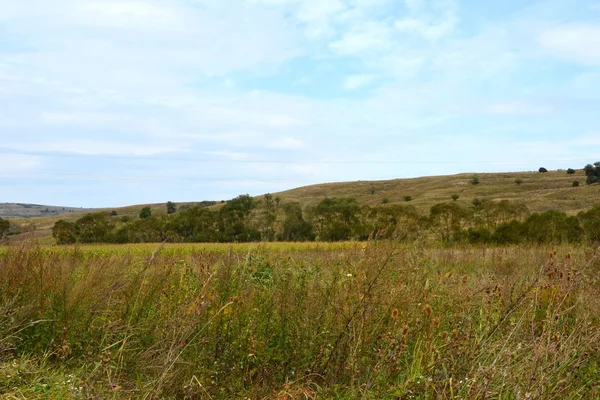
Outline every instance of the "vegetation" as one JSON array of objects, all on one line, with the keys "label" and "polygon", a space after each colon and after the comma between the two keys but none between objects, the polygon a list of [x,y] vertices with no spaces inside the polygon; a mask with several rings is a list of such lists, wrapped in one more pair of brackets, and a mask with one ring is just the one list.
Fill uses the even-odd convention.
[{"label": "vegetation", "polygon": [[134,219],[113,217],[105,212],[88,214],[74,222],[58,220],[51,231],[57,244],[90,243],[138,243],[183,242],[226,243],[272,241],[327,241],[367,240],[372,237],[389,238],[403,230],[402,240],[407,241],[421,238],[446,244],[457,243],[494,243],[498,244],[537,243],[580,243],[594,241],[595,234],[584,228],[596,224],[598,206],[571,216],[562,211],[550,210],[533,214],[524,204],[512,203],[506,200],[497,202],[474,199],[471,204],[459,202],[458,198],[432,206],[428,214],[421,213],[414,207],[394,204],[369,207],[352,198],[325,198],[315,206],[303,209],[298,202],[278,203],[272,195],[266,195],[261,202],[248,195],[243,195],[225,203],[221,208],[189,207],[177,213]]},{"label": "vegetation", "polygon": [[567,169],[567,174],[570,175],[574,174],[577,172],[574,169],[570,168]]},{"label": "vegetation", "polygon": [[600,264],[597,251],[578,247],[529,247],[436,249],[422,247],[418,242],[403,247],[393,240],[327,249],[316,243],[297,248],[282,243],[280,251],[263,247],[231,247],[223,252],[204,249],[179,251],[172,247],[136,254],[136,246],[100,253],[101,248],[45,248],[30,244],[10,247],[0,254],[0,391],[7,399],[112,398],[219,399],[242,398],[362,398],[598,398],[600,394],[600,292]]},{"label": "vegetation", "polygon": [[546,173],[549,171],[546,168],[542,167],[540,167],[538,171],[540,173]]},{"label": "vegetation", "polygon": [[584,169],[584,170],[586,177],[586,183],[588,184],[592,184],[599,183],[600,181],[600,162],[597,162],[592,165],[588,164]]}]

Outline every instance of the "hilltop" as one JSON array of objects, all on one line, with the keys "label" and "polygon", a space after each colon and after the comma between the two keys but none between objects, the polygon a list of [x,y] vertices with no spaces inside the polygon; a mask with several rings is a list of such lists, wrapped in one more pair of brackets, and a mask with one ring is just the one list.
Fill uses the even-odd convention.
[{"label": "hilltop", "polygon": [[[427,212],[434,204],[451,201],[454,194],[459,195],[459,202],[470,202],[475,199],[488,200],[506,200],[525,203],[532,212],[537,212],[553,209],[561,210],[571,214],[587,209],[600,202],[600,185],[585,185],[585,175],[583,170],[576,170],[574,174],[569,174],[565,171],[552,171],[544,173],[531,172],[489,173],[467,173],[455,175],[422,177],[418,178],[375,181],[365,181],[319,184],[294,189],[274,194],[284,201],[297,201],[304,206],[316,204],[325,197],[354,197],[362,204],[373,206],[384,203],[395,204],[399,203],[406,204],[405,196],[411,196],[410,204],[422,211]],[[472,184],[475,176],[478,180],[479,184]],[[580,182],[578,187],[573,186],[574,181]]]}]

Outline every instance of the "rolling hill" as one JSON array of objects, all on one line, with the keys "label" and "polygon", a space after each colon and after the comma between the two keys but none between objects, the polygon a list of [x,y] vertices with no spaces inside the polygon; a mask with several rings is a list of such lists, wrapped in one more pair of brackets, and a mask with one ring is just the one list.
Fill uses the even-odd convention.
[{"label": "rolling hill", "polygon": [[[432,205],[442,202],[451,201],[454,194],[459,196],[457,201],[470,204],[474,199],[497,200],[506,200],[525,203],[532,212],[556,209],[572,214],[588,209],[600,202],[600,185],[586,185],[584,172],[580,169],[570,176],[563,170],[544,173],[534,172],[482,173],[477,174],[471,173],[443,176],[434,176],[406,179],[328,183],[302,187],[272,194],[283,202],[297,201],[304,207],[316,204],[326,197],[354,197],[362,204],[373,206],[379,204],[410,204],[426,214]],[[72,209],[60,207],[40,206],[22,207],[31,212],[26,218],[12,218],[11,222],[28,233],[19,236],[27,235],[50,240],[52,226],[60,219],[74,221],[89,211],[115,211],[118,216],[136,217],[144,206],[150,206],[155,214],[163,214],[167,212],[164,204],[136,205],[121,208],[101,209]],[[215,207],[221,206],[213,202],[178,203],[179,207],[199,205]],[[472,184],[476,175],[478,179],[479,184]],[[574,187],[573,181],[578,181],[581,185]],[[47,209],[57,214],[39,211]],[[409,203],[404,198],[408,196],[412,197]],[[36,211],[40,216],[33,215]]]}]

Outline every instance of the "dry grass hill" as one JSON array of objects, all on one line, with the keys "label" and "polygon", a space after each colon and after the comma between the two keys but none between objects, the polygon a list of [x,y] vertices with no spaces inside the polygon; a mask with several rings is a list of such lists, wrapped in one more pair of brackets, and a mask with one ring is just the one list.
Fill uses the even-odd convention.
[{"label": "dry grass hill", "polygon": [[[326,197],[354,197],[362,204],[373,206],[380,204],[410,204],[426,214],[433,204],[452,200],[453,195],[459,195],[458,201],[471,203],[474,198],[490,200],[507,200],[525,203],[532,212],[556,209],[572,214],[585,210],[600,202],[600,185],[585,185],[585,174],[581,169],[570,175],[565,171],[559,170],[545,173],[533,172],[487,173],[469,173],[454,175],[378,181],[366,181],[331,183],[307,186],[273,194],[284,202],[296,201],[305,206],[314,205]],[[53,215],[45,212],[40,217],[24,218],[12,218],[11,222],[35,237],[49,239],[51,228],[58,219],[73,221],[91,210],[84,210],[74,209],[64,214]],[[165,204],[153,204],[151,205],[137,205],[112,209],[101,209],[107,211],[116,211],[118,215],[136,217],[144,206],[151,206],[154,215],[167,213]],[[42,209],[62,211],[62,207],[35,206]],[[203,204],[208,205],[204,203],[178,203],[179,207]],[[473,184],[474,177],[478,178],[479,184]],[[580,186],[573,186],[573,181],[578,181]],[[405,201],[407,196],[411,198],[410,202]],[[212,207],[219,207],[218,203]]]}]

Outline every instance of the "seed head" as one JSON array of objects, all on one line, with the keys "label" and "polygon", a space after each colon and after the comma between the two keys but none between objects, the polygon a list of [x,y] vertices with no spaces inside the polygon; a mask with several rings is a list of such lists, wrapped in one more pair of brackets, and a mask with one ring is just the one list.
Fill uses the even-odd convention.
[{"label": "seed head", "polygon": [[391,316],[393,319],[397,319],[399,314],[399,313],[398,309],[394,309],[392,312]]},{"label": "seed head", "polygon": [[431,316],[433,311],[432,312],[432,308],[431,305],[427,304],[426,304],[424,308],[425,313],[429,316]]}]

